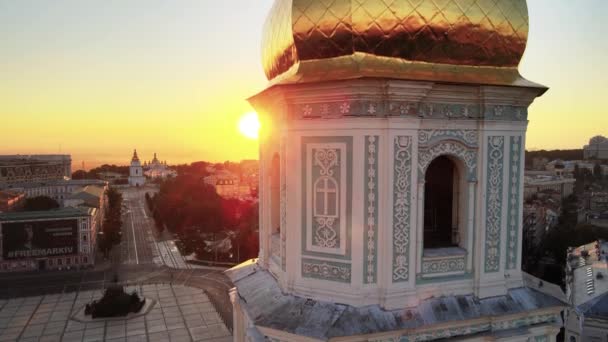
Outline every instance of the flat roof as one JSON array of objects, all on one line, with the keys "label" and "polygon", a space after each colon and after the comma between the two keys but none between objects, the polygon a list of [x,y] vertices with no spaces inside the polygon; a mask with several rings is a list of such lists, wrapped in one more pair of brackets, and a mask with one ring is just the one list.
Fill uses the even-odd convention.
[{"label": "flat roof", "polygon": [[78,217],[85,217],[91,214],[90,210],[87,208],[82,209],[70,207],[65,207],[67,208],[62,208],[44,211],[35,211],[13,212],[0,213],[0,222],[11,221],[22,221],[42,219],[56,219]]}]

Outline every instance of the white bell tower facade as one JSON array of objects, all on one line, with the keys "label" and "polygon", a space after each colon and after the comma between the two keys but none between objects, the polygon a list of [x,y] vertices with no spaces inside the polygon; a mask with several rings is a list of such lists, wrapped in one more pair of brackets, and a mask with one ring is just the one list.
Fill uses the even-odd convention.
[{"label": "white bell tower facade", "polygon": [[143,173],[143,169],[137,154],[137,150],[134,150],[130,166],[130,169],[128,181],[130,186],[143,186],[145,183],[145,177]]},{"label": "white bell tower facade", "polygon": [[[521,269],[524,154],[529,105],[548,88],[524,79],[516,69],[526,46],[528,18],[525,0],[471,1],[466,6],[460,1],[398,1],[366,0],[333,2],[302,0],[277,0],[268,19],[263,49],[265,70],[271,84],[249,100],[260,116],[265,130],[260,133],[260,258],[250,265],[241,265],[228,272],[234,283],[235,341],[426,341],[459,337],[463,341],[555,341],[563,302],[530,288]],[[476,24],[481,12],[486,21]]]}]

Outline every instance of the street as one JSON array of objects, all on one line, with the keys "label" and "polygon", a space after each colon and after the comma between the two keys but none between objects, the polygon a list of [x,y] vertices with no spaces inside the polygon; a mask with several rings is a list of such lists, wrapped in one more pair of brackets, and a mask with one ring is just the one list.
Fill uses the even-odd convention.
[{"label": "street", "polygon": [[78,270],[0,273],[0,299],[89,290],[101,289],[114,282],[115,278],[122,284],[136,284],[171,283],[199,288],[205,291],[228,327],[232,328],[232,307],[227,293],[233,285],[223,273],[216,269],[199,266],[194,267],[186,263],[172,240],[157,240],[153,219],[145,206],[145,191],[153,192],[153,188],[130,188],[121,191],[124,199],[125,211],[123,216],[122,239],[121,244],[112,248],[110,260],[103,260],[100,256],[94,269]]}]

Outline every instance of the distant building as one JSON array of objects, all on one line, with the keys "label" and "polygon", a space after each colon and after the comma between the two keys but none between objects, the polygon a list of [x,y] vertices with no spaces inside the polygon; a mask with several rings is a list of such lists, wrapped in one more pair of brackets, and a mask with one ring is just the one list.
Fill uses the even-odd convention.
[{"label": "distant building", "polygon": [[1,213],[0,218],[0,271],[29,271],[51,269],[62,269],[89,266],[94,264],[96,236],[100,226],[98,216],[101,212],[94,208],[67,208],[44,211]]},{"label": "distant building", "polygon": [[593,212],[603,212],[608,211],[608,193],[602,192],[593,192],[589,198],[589,209]]},{"label": "distant building", "polygon": [[23,204],[25,200],[25,193],[21,192],[9,190],[0,191],[0,212],[6,212],[13,211],[20,208]]},{"label": "distant building", "polygon": [[535,195],[544,192],[554,192],[558,198],[560,200],[569,196],[573,193],[576,180],[573,178],[566,178],[559,176],[553,176],[545,174],[526,171],[524,179],[524,198],[527,200],[531,198]]},{"label": "distant building", "polygon": [[105,171],[107,172],[101,172],[97,173],[97,176],[101,179],[110,182],[115,181],[121,179],[123,179],[125,176],[122,174],[115,172]]},{"label": "distant building", "polygon": [[177,176],[177,172],[168,168],[166,161],[161,162],[157,159],[157,155],[155,152],[153,159],[150,163],[144,163],[144,175],[152,179],[164,179]]},{"label": "distant building", "polygon": [[532,169],[535,170],[545,170],[545,168],[549,161],[548,158],[542,157],[536,157],[532,159]]},{"label": "distant building", "polygon": [[100,209],[104,209],[105,199],[105,192],[107,189],[106,185],[103,187],[90,185],[83,188],[83,189],[72,194],[62,202],[65,207],[86,207]]},{"label": "distant building", "polygon": [[241,196],[241,194],[245,195],[249,195],[249,188],[240,188],[240,181],[239,177],[228,171],[222,170],[213,175],[205,177],[204,180],[205,183],[214,187],[218,195],[225,198],[236,198]]},{"label": "distant building", "polygon": [[596,136],[591,138],[588,145],[583,146],[584,158],[587,159],[608,159],[608,139],[603,136]]},{"label": "distant building", "polygon": [[137,150],[134,150],[130,166],[129,180],[129,185],[134,186],[143,186],[145,183],[145,178],[143,173],[143,169],[137,154]]},{"label": "distant building", "polygon": [[17,183],[34,182],[69,179],[71,176],[71,155],[2,155],[0,158],[0,189],[4,188]]},{"label": "distant building", "polygon": [[608,242],[598,241],[578,247],[570,249],[568,253],[566,272],[566,294],[570,307],[565,313],[565,341],[570,342],[599,341],[608,341],[608,248]]},{"label": "distant building", "polygon": [[81,190],[86,186],[93,185],[103,187],[107,186],[108,182],[102,180],[92,179],[84,179],[80,180],[59,180],[39,182],[16,183],[5,189],[14,191],[23,192],[27,198],[42,196],[50,197],[61,203],[72,194]]}]

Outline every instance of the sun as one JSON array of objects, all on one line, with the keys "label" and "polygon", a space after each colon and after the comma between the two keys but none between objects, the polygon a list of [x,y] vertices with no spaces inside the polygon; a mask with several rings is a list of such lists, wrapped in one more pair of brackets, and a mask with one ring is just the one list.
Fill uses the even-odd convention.
[{"label": "sun", "polygon": [[253,112],[250,112],[243,115],[239,121],[239,124],[238,124],[240,132],[246,137],[250,139],[258,139],[258,133],[261,126],[258,117],[257,113]]}]

